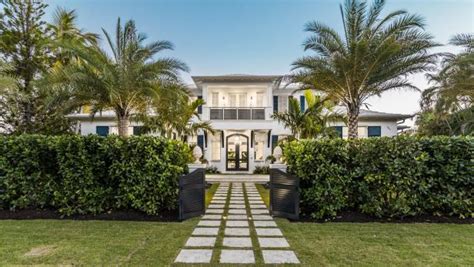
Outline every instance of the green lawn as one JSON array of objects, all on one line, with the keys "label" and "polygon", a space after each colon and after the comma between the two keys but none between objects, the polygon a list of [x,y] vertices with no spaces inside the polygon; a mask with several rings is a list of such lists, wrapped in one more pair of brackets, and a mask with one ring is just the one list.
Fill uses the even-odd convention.
[{"label": "green lawn", "polygon": [[[43,220],[26,220],[20,221],[8,220],[0,221],[0,266],[11,265],[41,264],[50,265],[107,265],[162,266],[171,265],[180,249],[190,235],[198,220],[196,218],[181,223],[101,221]],[[277,223],[304,266],[389,266],[474,266],[474,225],[432,224],[352,223],[292,223],[282,219],[276,219]],[[261,263],[261,255],[257,254],[257,258]],[[215,254],[212,262],[218,262]],[[262,194],[268,193],[259,187]],[[209,194],[216,189],[211,188]]]}]

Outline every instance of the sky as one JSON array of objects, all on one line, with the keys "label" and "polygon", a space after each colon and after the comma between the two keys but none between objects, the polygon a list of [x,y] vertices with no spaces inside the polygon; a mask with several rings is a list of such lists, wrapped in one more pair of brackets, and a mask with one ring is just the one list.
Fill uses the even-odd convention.
[{"label": "sky", "polygon": [[[56,7],[60,7],[77,10],[79,26],[88,31],[102,33],[102,28],[113,34],[118,16],[124,21],[131,19],[135,20],[138,30],[146,34],[150,41],[163,40],[171,41],[175,45],[175,49],[162,55],[179,58],[191,68],[190,73],[183,74],[183,80],[192,84],[191,75],[258,74],[284,74],[289,73],[293,60],[311,53],[303,51],[302,43],[308,34],[303,31],[305,23],[312,21],[319,21],[341,32],[342,26],[339,5],[344,0],[153,0],[45,0],[49,5],[45,19],[50,20]],[[403,9],[423,16],[427,24],[426,30],[433,35],[438,43],[446,44],[451,36],[457,33],[474,33],[474,0],[387,0],[385,13],[399,9]],[[412,114],[418,110],[420,93],[411,91],[396,91],[384,93],[381,97],[374,97],[368,100],[368,108],[375,111]],[[422,89],[429,86],[423,74],[410,77],[415,85]],[[457,48],[450,46],[441,46],[432,52],[458,52]]]}]

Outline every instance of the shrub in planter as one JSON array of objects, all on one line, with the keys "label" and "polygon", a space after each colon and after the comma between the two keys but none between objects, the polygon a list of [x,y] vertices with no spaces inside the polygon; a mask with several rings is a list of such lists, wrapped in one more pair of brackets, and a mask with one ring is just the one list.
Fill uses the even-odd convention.
[{"label": "shrub in planter", "polygon": [[256,166],[253,172],[253,174],[269,174],[269,166]]}]

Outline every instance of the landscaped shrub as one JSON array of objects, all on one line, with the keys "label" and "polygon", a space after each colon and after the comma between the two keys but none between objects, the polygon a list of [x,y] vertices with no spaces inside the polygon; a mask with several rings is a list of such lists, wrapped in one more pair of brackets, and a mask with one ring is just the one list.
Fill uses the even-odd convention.
[{"label": "landscaped shrub", "polygon": [[301,195],[301,210],[304,215],[310,215],[316,218],[331,217],[336,216],[337,212],[349,205],[350,176],[347,175],[348,173],[347,167],[349,159],[347,143],[341,139],[326,139],[311,141],[307,140],[299,141],[294,141],[285,145],[283,151],[288,164],[289,172],[293,173],[300,178]]},{"label": "landscaped shrub", "polygon": [[284,147],[284,153],[290,170],[301,178],[301,200],[302,212],[317,218],[334,217],[342,210],[353,210],[377,217],[399,217],[429,214],[440,215],[456,215],[462,217],[473,217],[474,159],[474,139],[469,137],[448,137],[418,138],[405,136],[393,138],[372,138],[347,141],[343,140],[322,140],[291,142]]},{"label": "landscaped shrub", "polygon": [[265,166],[256,166],[253,172],[253,174],[269,174],[269,166],[267,165],[263,165]]},{"label": "landscaped shrub", "polygon": [[176,209],[178,190],[178,177],[186,171],[186,164],[190,159],[190,149],[183,143],[150,136],[132,137],[124,139],[116,136],[105,137],[93,136],[79,136],[75,135],[50,137],[35,135],[0,137],[0,200],[5,208],[12,209],[35,208],[53,208],[66,215],[81,214],[96,214],[116,210],[136,210],[151,214],[157,214],[163,210]]}]

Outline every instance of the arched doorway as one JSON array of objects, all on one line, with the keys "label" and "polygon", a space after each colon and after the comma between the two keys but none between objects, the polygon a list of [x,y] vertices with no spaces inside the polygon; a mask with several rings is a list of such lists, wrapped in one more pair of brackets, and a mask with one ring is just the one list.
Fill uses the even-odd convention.
[{"label": "arched doorway", "polygon": [[249,167],[249,159],[248,154],[249,156],[248,149],[249,151],[248,137],[244,135],[240,134],[231,134],[226,139],[226,170],[231,171],[248,171]]}]

